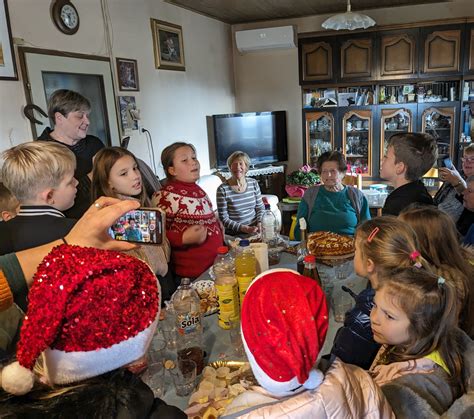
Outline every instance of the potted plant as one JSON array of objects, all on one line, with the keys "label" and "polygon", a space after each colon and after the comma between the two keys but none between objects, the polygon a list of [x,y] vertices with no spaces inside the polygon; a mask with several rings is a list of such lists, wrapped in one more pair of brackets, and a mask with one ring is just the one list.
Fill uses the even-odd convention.
[{"label": "potted plant", "polygon": [[285,187],[286,191],[290,197],[302,197],[307,188],[320,183],[320,176],[308,165],[304,165],[299,169],[290,173],[287,177],[287,183]]}]

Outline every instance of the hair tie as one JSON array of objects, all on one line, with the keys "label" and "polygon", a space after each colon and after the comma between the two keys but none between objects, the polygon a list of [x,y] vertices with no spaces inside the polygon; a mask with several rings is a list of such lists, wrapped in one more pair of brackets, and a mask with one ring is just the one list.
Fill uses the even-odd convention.
[{"label": "hair tie", "polygon": [[414,263],[415,261],[414,266],[417,268],[422,268],[422,264],[418,261],[417,262],[417,258],[421,256],[420,252],[416,250],[410,253],[410,258]]},{"label": "hair tie", "polygon": [[371,242],[379,231],[380,231],[379,227],[375,227],[369,235],[367,239],[367,242],[370,243],[371,243]]},{"label": "hair tie", "polygon": [[440,276],[438,278],[438,285],[441,285],[445,284],[446,281],[444,280],[446,279]]}]

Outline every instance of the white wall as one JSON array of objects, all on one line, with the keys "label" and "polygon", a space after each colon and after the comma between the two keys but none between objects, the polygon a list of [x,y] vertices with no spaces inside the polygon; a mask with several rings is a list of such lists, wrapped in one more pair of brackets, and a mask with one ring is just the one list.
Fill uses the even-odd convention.
[{"label": "white wall", "polygon": [[[234,44],[234,66],[236,93],[236,111],[271,110],[287,110],[287,115],[289,150],[289,157],[288,168],[290,172],[303,164],[302,100],[298,77],[298,49],[280,50],[242,54],[237,51]],[[474,16],[474,0],[452,0],[451,2],[362,11],[375,19],[378,25],[415,22],[426,20],[442,19],[458,17]],[[322,31],[321,23],[330,15],[321,15],[303,18],[264,22],[233,26],[232,31],[278,26],[296,25],[298,33]]]},{"label": "white wall", "polygon": [[[175,141],[184,140],[192,143],[197,147],[203,173],[209,171],[207,132],[205,115],[235,111],[231,38],[229,25],[217,21],[165,3],[161,0],[107,0],[113,29],[113,56],[137,59],[141,92],[132,92],[141,111],[141,125],[150,131],[154,140],[155,156],[158,164],[162,148]],[[28,46],[95,55],[107,55],[101,9],[99,0],[81,0],[74,3],[80,15],[80,30],[73,36],[64,35],[57,30],[49,15],[51,0],[9,0],[10,18],[13,37],[23,38]],[[0,81],[0,151],[32,138],[29,123],[22,115],[22,108],[26,103],[22,82]],[[186,72],[155,69],[152,39],[150,25],[150,17],[180,25],[183,31]],[[148,153],[144,135],[134,131],[129,148],[138,156],[149,162]],[[115,94],[128,94],[117,90]],[[160,168],[159,175],[163,175]]]}]

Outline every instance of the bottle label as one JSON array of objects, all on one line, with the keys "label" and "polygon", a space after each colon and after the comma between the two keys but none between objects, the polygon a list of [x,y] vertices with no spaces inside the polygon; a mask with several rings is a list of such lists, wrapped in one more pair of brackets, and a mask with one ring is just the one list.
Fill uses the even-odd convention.
[{"label": "bottle label", "polygon": [[218,299],[219,305],[219,326],[225,329],[229,329],[230,327],[229,318],[238,314],[239,312],[239,300],[238,287],[236,283],[232,284],[215,285],[217,292]]},{"label": "bottle label", "polygon": [[242,309],[243,300],[248,289],[250,285],[254,278],[254,276],[237,276],[238,286],[239,289],[240,305]]},{"label": "bottle label", "polygon": [[191,312],[187,313],[177,313],[176,316],[177,326],[177,330],[180,335],[188,335],[193,333],[199,330],[201,326],[201,316],[200,312]]}]

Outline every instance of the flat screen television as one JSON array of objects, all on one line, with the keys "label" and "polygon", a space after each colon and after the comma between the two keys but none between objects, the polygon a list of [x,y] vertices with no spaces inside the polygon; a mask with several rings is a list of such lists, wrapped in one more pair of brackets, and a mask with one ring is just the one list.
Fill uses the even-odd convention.
[{"label": "flat screen television", "polygon": [[288,159],[287,144],[286,111],[271,111],[267,112],[259,112],[212,115],[213,129],[214,156],[211,155],[211,165],[215,166],[220,169],[225,168],[227,159],[233,152],[238,150],[246,152],[250,157],[252,166],[256,166],[285,161]]}]

